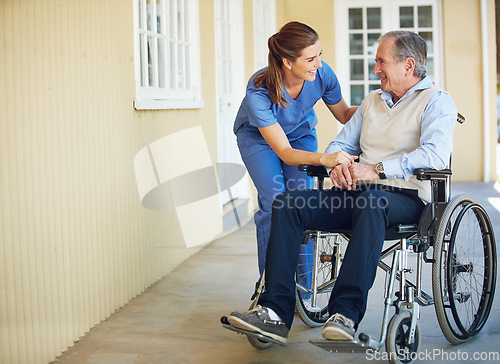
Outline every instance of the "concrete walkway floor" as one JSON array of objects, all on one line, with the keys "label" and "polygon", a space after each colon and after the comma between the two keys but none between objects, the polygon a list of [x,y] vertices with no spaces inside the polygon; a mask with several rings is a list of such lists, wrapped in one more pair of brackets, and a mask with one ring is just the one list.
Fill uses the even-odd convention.
[{"label": "concrete walkway floor", "polygon": [[[359,363],[363,362],[386,363],[384,349],[376,354],[354,353],[330,353],[309,343],[309,339],[321,339],[321,328],[309,328],[296,316],[286,347],[274,345],[269,349],[260,351],[253,348],[245,337],[222,328],[219,320],[222,315],[227,315],[234,309],[244,310],[248,307],[257,276],[257,261],[254,223],[250,222],[240,229],[213,242],[115,313],[111,317],[94,328],[54,362],[63,364],[88,363],[96,364],[149,363],[260,363]],[[422,337],[420,362],[455,363],[500,362],[500,304],[498,298],[500,288],[497,287],[497,296],[487,324],[477,336],[467,343],[457,346],[450,345],[441,333],[433,307],[422,307],[419,325]],[[493,205],[500,206],[500,194],[492,184],[474,183],[455,183],[452,194],[465,193],[472,195],[486,208],[495,227],[496,236],[500,238],[500,213]],[[381,270],[370,293],[368,309],[358,331],[366,332],[377,338],[380,334],[385,274]],[[431,265],[426,263],[424,270],[430,275]]]}]

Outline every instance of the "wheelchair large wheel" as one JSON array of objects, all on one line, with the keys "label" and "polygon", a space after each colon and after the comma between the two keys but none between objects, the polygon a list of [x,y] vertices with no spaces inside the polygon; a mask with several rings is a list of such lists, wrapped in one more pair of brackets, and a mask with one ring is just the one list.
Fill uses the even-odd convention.
[{"label": "wheelchair large wheel", "polygon": [[412,316],[411,318],[411,312],[403,310],[398,314],[393,316],[389,323],[385,346],[391,364],[399,364],[403,363],[408,364],[414,362],[418,356],[421,340],[421,335],[417,324],[415,331],[414,341],[409,345],[409,340]]},{"label": "wheelchair large wheel", "polygon": [[435,308],[439,324],[444,335],[450,343],[455,344],[463,343],[475,335],[482,329],[488,318],[493,303],[496,279],[496,250],[493,229],[486,211],[469,196],[459,195],[452,199],[446,206],[439,223],[434,245],[434,260],[432,272],[433,290]]},{"label": "wheelchair large wheel", "polygon": [[[303,322],[310,327],[317,327],[322,325],[328,320],[328,303],[331,291],[335,282],[346,245],[345,239],[337,234],[313,231],[305,234],[304,241],[308,240],[313,241],[306,245],[303,245],[296,276],[296,310]],[[315,267],[318,272],[314,275]],[[318,249],[315,254],[315,247]]]}]

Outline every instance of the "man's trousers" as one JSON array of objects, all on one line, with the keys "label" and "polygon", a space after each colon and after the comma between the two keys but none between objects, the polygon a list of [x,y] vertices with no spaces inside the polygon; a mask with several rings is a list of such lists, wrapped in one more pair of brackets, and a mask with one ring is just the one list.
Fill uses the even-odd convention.
[{"label": "man's trousers", "polygon": [[274,310],[290,328],[293,320],[295,301],[295,272],[297,268],[300,246],[305,230],[317,230],[334,232],[352,230],[350,239],[338,277],[329,301],[329,314],[340,313],[353,320],[358,324],[365,314],[368,292],[374,281],[387,227],[399,224],[407,224],[418,223],[425,204],[418,198],[417,190],[397,189],[381,185],[371,184],[359,186],[353,191],[336,189],[320,191],[315,190],[299,191],[288,191],[278,195],[273,204],[270,238],[267,250],[265,270],[265,291],[259,299],[259,304]]}]

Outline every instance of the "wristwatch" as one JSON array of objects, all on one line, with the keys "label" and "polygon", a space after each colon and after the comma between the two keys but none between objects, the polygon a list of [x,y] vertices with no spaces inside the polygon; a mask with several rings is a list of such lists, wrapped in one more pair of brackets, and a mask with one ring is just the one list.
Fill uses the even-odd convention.
[{"label": "wristwatch", "polygon": [[382,162],[378,162],[375,167],[375,169],[381,180],[387,179],[386,175],[385,174],[384,167]]}]

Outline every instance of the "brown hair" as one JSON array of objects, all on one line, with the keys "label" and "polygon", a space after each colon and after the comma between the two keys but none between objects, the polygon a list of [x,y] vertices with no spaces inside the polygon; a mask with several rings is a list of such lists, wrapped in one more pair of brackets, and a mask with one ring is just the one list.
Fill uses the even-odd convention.
[{"label": "brown hair", "polygon": [[258,88],[265,84],[269,92],[272,102],[282,107],[289,103],[285,98],[282,83],[283,74],[281,68],[283,64],[283,58],[287,59],[292,62],[300,56],[303,49],[315,44],[319,38],[315,30],[305,24],[298,22],[289,22],[282,27],[279,32],[270,37],[268,41],[269,54],[268,57],[268,68],[264,71],[256,76],[254,80],[254,85]]}]

